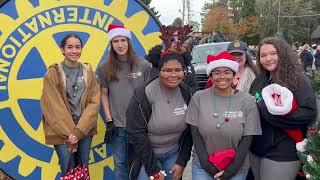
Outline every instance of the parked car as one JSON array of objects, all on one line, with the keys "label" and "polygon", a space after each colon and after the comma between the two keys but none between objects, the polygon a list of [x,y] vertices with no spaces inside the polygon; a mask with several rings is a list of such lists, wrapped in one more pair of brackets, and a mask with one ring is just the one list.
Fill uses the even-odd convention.
[{"label": "parked car", "polygon": [[[228,46],[231,42],[220,42],[218,43],[211,43],[201,44],[194,47],[192,51],[192,63],[194,67],[196,75],[197,75],[197,79],[199,87],[200,90],[205,88],[206,83],[208,79],[208,77],[206,73],[207,57],[209,55],[216,55],[222,52],[222,51],[226,51]],[[251,55],[255,63],[255,59],[251,52],[248,49],[247,54]]]}]

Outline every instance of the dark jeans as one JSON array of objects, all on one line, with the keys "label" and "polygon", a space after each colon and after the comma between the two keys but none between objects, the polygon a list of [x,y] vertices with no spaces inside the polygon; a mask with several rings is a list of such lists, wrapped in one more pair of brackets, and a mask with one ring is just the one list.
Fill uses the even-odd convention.
[{"label": "dark jeans", "polygon": [[113,152],[114,164],[115,168],[114,171],[114,175],[116,180],[128,180],[128,157],[127,150],[128,146],[127,133],[126,128],[117,127],[114,134],[112,138],[111,146],[112,154]]},{"label": "dark jeans", "polygon": [[[173,178],[173,174],[171,173],[170,172],[173,166],[174,166],[178,156],[178,147],[177,147],[172,150],[166,153],[160,154],[155,154],[153,155],[159,167],[163,170],[164,170],[167,175],[165,178],[165,180],[172,180]],[[139,173],[137,180],[145,180],[149,179],[149,177],[146,172],[144,166],[142,166]]]},{"label": "dark jeans", "polygon": [[[89,155],[91,147],[92,137],[91,135],[80,140],[78,143],[77,153],[74,154],[79,158],[83,165],[88,165],[89,163]],[[68,170],[67,168],[71,154],[68,150],[68,145],[66,144],[63,144],[59,145],[54,145],[54,148],[57,154],[62,175],[66,174]]]}]

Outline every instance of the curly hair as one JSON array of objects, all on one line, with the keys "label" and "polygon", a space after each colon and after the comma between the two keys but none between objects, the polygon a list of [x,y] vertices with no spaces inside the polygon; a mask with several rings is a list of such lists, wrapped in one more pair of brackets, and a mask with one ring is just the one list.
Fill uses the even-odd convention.
[{"label": "curly hair", "polygon": [[253,73],[257,76],[259,73],[259,71],[257,67],[254,63],[252,58],[248,52],[244,53],[246,54],[246,58],[245,65],[243,66],[248,67],[253,71]]},{"label": "curly hair", "polygon": [[148,54],[145,57],[146,60],[152,64],[152,66],[158,68],[158,62],[161,56],[162,45],[157,45],[153,47],[149,50]]},{"label": "curly hair", "polygon": [[258,47],[257,61],[257,65],[260,70],[260,72],[265,73],[270,73],[261,65],[260,58],[260,51],[262,46],[268,44],[273,45],[277,52],[277,53],[279,60],[278,64],[275,70],[273,77],[273,81],[283,86],[288,88],[293,91],[297,88],[298,85],[297,76],[301,71],[302,70],[301,65],[298,60],[298,56],[293,52],[290,46],[286,41],[279,37],[270,37],[263,39],[260,43]]}]

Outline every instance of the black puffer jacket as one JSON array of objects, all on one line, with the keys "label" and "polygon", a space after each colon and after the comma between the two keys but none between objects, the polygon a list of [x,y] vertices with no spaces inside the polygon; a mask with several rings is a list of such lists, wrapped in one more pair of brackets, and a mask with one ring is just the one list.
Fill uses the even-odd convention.
[{"label": "black puffer jacket", "polygon": [[[133,98],[132,98],[127,111],[127,122],[128,144],[128,150],[129,172],[129,179],[132,180],[136,179],[142,164],[145,166],[146,172],[149,176],[153,175],[161,170],[158,166],[154,160],[153,156],[153,152],[148,136],[148,124],[150,117],[152,113],[152,107],[149,101],[145,92],[145,89],[148,84],[156,78],[154,78],[148,83],[144,86],[136,89]],[[178,157],[175,163],[185,167],[190,157],[193,143],[190,128],[189,126],[183,133],[180,139],[179,151]],[[191,98],[191,91],[189,87],[183,83],[178,87],[180,87],[181,93],[186,103],[188,105]]]}]

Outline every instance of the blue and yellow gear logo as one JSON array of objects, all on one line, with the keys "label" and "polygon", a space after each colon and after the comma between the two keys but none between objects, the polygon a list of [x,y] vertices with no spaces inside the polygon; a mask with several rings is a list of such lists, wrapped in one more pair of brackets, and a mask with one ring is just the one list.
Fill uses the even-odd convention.
[{"label": "blue and yellow gear logo", "polygon": [[[42,88],[42,79],[49,65],[62,60],[59,44],[64,35],[70,32],[75,32],[84,40],[84,46],[81,59],[86,62],[90,62],[95,69],[106,56],[108,40],[107,35],[107,28],[110,23],[122,23],[132,32],[132,42],[137,52],[142,56],[153,46],[160,43],[158,30],[160,25],[157,20],[146,11],[142,5],[134,0],[31,0],[11,0],[0,9],[0,139],[0,169],[16,179],[59,179],[60,174],[57,157],[52,147],[44,144],[44,138],[41,120],[41,111],[39,101]],[[113,162],[109,147],[103,142],[105,127],[101,118],[98,122],[98,135],[94,137],[90,157],[91,179],[112,179]]]}]

